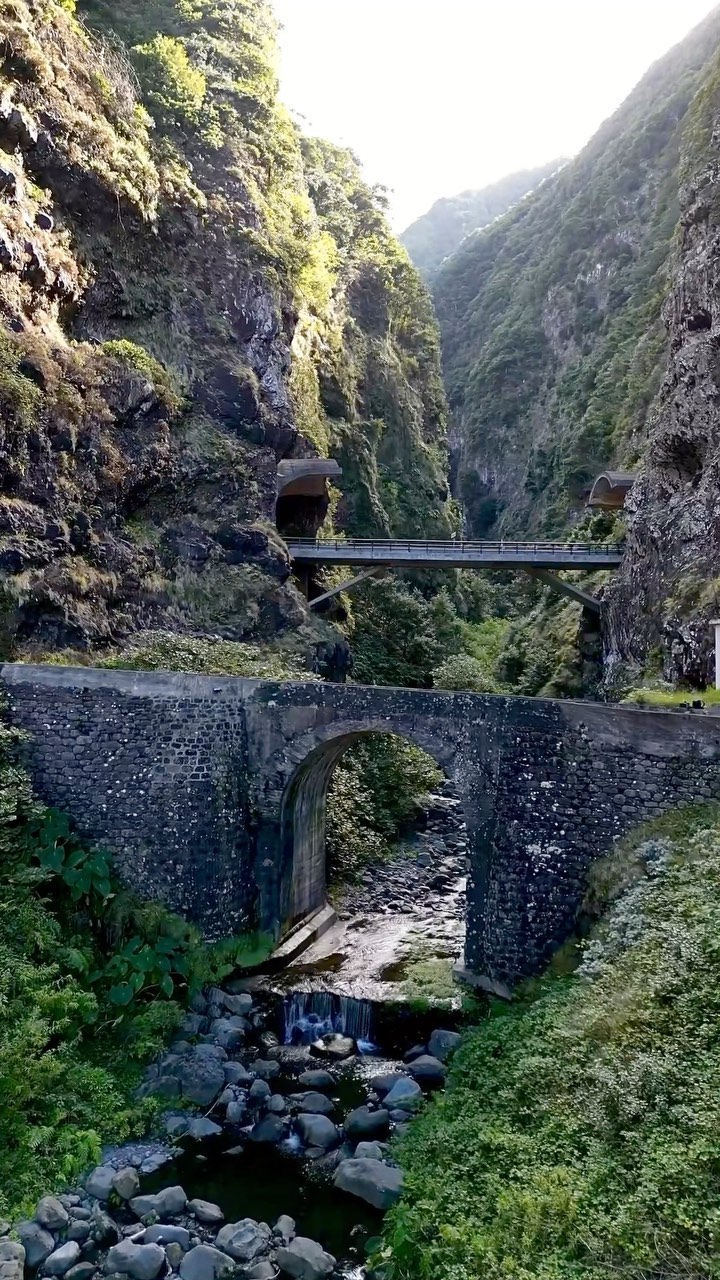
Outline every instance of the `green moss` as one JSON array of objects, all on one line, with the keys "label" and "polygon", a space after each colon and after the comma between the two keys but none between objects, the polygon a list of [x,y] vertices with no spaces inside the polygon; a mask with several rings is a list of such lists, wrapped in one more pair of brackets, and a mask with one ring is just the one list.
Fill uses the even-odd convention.
[{"label": "green moss", "polygon": [[154,384],[156,391],[171,412],[177,412],[183,404],[183,399],[177,387],[173,375],[145,349],[130,340],[108,340],[101,345],[104,354],[141,374]]}]

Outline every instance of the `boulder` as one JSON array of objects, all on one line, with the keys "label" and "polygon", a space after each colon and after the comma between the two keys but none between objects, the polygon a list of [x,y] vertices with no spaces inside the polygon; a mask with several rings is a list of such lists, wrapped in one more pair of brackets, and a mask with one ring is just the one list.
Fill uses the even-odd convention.
[{"label": "boulder", "polygon": [[321,1069],[309,1070],[302,1073],[299,1078],[299,1084],[303,1087],[309,1090],[315,1090],[328,1091],[334,1089],[336,1085],[336,1079],[328,1072]]},{"label": "boulder", "polygon": [[66,1232],[66,1238],[70,1240],[74,1240],[82,1244],[90,1237],[91,1231],[90,1223],[86,1221],[73,1221],[70,1225]]},{"label": "boulder", "polygon": [[211,1246],[202,1244],[190,1250],[183,1259],[179,1271],[181,1280],[222,1280],[236,1269],[232,1259],[225,1253]]},{"label": "boulder", "polygon": [[63,1276],[79,1261],[81,1252],[79,1244],[75,1241],[67,1241],[51,1253],[44,1263],[42,1269],[44,1275],[55,1277]]},{"label": "boulder", "polygon": [[39,1201],[34,1216],[36,1222],[49,1231],[54,1232],[63,1230],[69,1224],[69,1216],[67,1210],[58,1198],[49,1195],[44,1197]]},{"label": "boulder", "polygon": [[215,1242],[217,1247],[239,1262],[249,1262],[269,1250],[271,1235],[269,1228],[266,1224],[247,1218],[236,1223],[228,1224],[219,1231]]},{"label": "boulder", "polygon": [[156,1243],[162,1245],[173,1243],[179,1244],[185,1252],[190,1249],[190,1233],[186,1228],[172,1224],[156,1224],[147,1228],[143,1237],[143,1243]]},{"label": "boulder", "polygon": [[315,1055],[336,1060],[342,1060],[354,1055],[356,1051],[356,1043],[352,1038],[338,1034],[330,1034],[313,1043],[310,1051]]},{"label": "boulder", "polygon": [[252,995],[245,993],[233,994],[222,992],[220,1004],[232,1014],[245,1017],[252,1011],[253,1004]]},{"label": "boulder", "polygon": [[255,1077],[243,1064],[235,1062],[226,1062],[224,1065],[224,1073],[226,1085],[236,1085],[248,1088],[252,1085]]},{"label": "boulder", "polygon": [[191,1121],[187,1131],[189,1136],[194,1140],[199,1141],[218,1136],[222,1134],[222,1127],[217,1124],[206,1117],[197,1117]]},{"label": "boulder", "polygon": [[91,1215],[90,1222],[92,1237],[97,1245],[108,1247],[119,1240],[120,1234],[118,1227],[113,1218],[104,1210],[97,1205]]},{"label": "boulder", "polygon": [[171,1242],[163,1247],[170,1270],[174,1272],[178,1272],[184,1256],[186,1252],[178,1242]]},{"label": "boulder", "polygon": [[142,1218],[154,1213],[160,1219],[176,1217],[183,1213],[187,1204],[187,1198],[183,1189],[177,1185],[164,1189],[156,1194],[138,1196],[131,1199],[130,1207],[137,1217]]},{"label": "boulder", "polygon": [[359,1198],[379,1210],[386,1211],[396,1202],[402,1189],[403,1181],[402,1171],[374,1159],[354,1158],[340,1162],[334,1177],[335,1187]]},{"label": "boulder", "polygon": [[267,1105],[268,1111],[276,1115],[284,1115],[287,1109],[286,1099],[281,1094],[274,1094],[269,1098]]},{"label": "boulder", "polygon": [[408,1078],[404,1073],[395,1072],[373,1076],[370,1082],[370,1088],[382,1098],[390,1091],[397,1082]]},{"label": "boulder", "polygon": [[81,1261],[72,1268],[66,1274],[66,1280],[90,1280],[97,1270],[96,1263],[88,1261]]},{"label": "boulder", "polygon": [[138,1194],[140,1189],[140,1180],[136,1169],[132,1167],[128,1166],[116,1172],[112,1180],[112,1187],[120,1199],[124,1201],[129,1200]]},{"label": "boulder", "polygon": [[296,1120],[297,1129],[304,1142],[309,1146],[322,1148],[326,1150],[338,1144],[340,1140],[339,1131],[329,1118],[320,1115],[301,1113]]},{"label": "boulder", "polygon": [[117,1171],[111,1166],[99,1166],[94,1169],[86,1180],[85,1187],[87,1194],[101,1201],[107,1201],[113,1190],[113,1180]]},{"label": "boulder", "polygon": [[210,1026],[210,1032],[220,1046],[228,1050],[239,1048],[244,1043],[247,1027],[245,1020],[241,1018],[232,1017],[228,1018],[220,1018],[213,1021]]},{"label": "boulder", "polygon": [[308,1238],[297,1236],[289,1246],[283,1246],[277,1251],[276,1260],[282,1271],[295,1280],[324,1280],[332,1274],[336,1265],[336,1259],[324,1250],[320,1244]]},{"label": "boulder", "polygon": [[445,1064],[458,1047],[461,1041],[461,1035],[453,1031],[439,1029],[432,1032],[428,1044],[428,1053]]},{"label": "boulder", "polygon": [[441,1086],[445,1080],[447,1068],[439,1059],[429,1055],[423,1055],[408,1064],[408,1072],[422,1085],[431,1086]]},{"label": "boulder", "polygon": [[[8,1239],[0,1239],[0,1280],[23,1280],[25,1257],[25,1251],[22,1245]],[[11,1224],[7,1224],[8,1231]]]},{"label": "boulder", "polygon": [[124,1240],[109,1250],[105,1263],[105,1272],[116,1272],[132,1277],[132,1280],[153,1280],[165,1270],[166,1260],[164,1250],[157,1244],[137,1244],[130,1240]]},{"label": "boulder", "polygon": [[384,1136],[388,1133],[390,1125],[390,1119],[388,1111],[382,1109],[372,1112],[368,1106],[362,1106],[349,1114],[345,1121],[344,1126],[347,1137],[354,1141]]},{"label": "boulder", "polygon": [[263,1260],[250,1266],[244,1273],[245,1280],[276,1280],[279,1275],[278,1269],[273,1263],[268,1260]]},{"label": "boulder", "polygon": [[258,1079],[253,1082],[248,1095],[251,1105],[257,1105],[271,1096],[272,1091],[269,1085],[265,1080]]},{"label": "boulder", "polygon": [[421,1104],[423,1096],[420,1086],[416,1081],[408,1078],[402,1078],[395,1083],[384,1099],[384,1106],[389,1110],[398,1109],[402,1111],[412,1111]]},{"label": "boulder", "polygon": [[279,1062],[272,1060],[268,1060],[256,1059],[252,1065],[253,1070],[258,1078],[262,1080],[270,1080],[279,1076],[281,1072],[281,1068]]},{"label": "boulder", "polygon": [[243,1100],[233,1100],[228,1105],[226,1111],[226,1121],[228,1125],[241,1126],[245,1124],[247,1117],[247,1108]]},{"label": "boulder", "polygon": [[225,1085],[225,1073],[223,1063],[217,1056],[201,1051],[213,1047],[198,1045],[192,1054],[182,1058],[174,1069],[179,1083],[182,1096],[195,1104],[205,1107],[213,1102]]},{"label": "boulder", "polygon": [[273,1234],[281,1239],[284,1245],[288,1245],[295,1238],[296,1232],[296,1224],[294,1219],[287,1215],[281,1215],[278,1219],[273,1229]]},{"label": "boulder", "polygon": [[52,1235],[35,1221],[23,1221],[17,1224],[16,1230],[25,1251],[27,1269],[32,1270],[38,1268],[53,1251],[55,1247],[55,1242]]},{"label": "boulder", "polygon": [[213,1203],[200,1199],[194,1199],[189,1202],[188,1207],[189,1211],[198,1221],[204,1225],[214,1225],[218,1224],[224,1220],[224,1215],[220,1207]]},{"label": "boulder", "polygon": [[356,1148],[354,1155],[356,1159],[361,1159],[382,1160],[384,1156],[384,1148],[379,1142],[359,1142]]},{"label": "boulder", "polygon": [[315,1114],[328,1115],[332,1113],[335,1108],[333,1103],[323,1094],[319,1092],[308,1092],[302,1096],[302,1111],[306,1113]]},{"label": "boulder", "polygon": [[250,1135],[251,1141],[260,1144],[276,1144],[282,1141],[285,1136],[285,1126],[281,1118],[270,1113],[254,1125]]}]

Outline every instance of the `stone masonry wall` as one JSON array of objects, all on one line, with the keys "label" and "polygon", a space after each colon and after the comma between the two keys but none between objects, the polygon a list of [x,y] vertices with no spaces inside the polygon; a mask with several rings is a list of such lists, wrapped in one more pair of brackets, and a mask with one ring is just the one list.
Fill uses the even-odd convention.
[{"label": "stone masonry wall", "polygon": [[114,855],[119,874],[139,894],[160,899],[198,923],[209,937],[225,936],[257,924],[281,934],[297,912],[322,905],[325,896],[322,809],[332,765],[346,745],[369,732],[397,732],[427,750],[451,776],[463,806],[470,850],[466,965],[503,983],[537,972],[572,931],[584,893],[588,865],[611,850],[614,840],[645,820],[681,804],[720,797],[720,719],[707,715],[649,712],[592,704],[324,684],[287,684],[193,676],[6,666],[1,670],[12,720],[28,733],[26,755],[39,795],[71,814],[86,837],[104,844]]}]

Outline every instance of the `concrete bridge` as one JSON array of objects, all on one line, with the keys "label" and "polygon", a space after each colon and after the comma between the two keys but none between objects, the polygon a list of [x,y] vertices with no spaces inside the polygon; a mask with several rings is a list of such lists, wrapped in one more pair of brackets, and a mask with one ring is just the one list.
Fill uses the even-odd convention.
[{"label": "concrete bridge", "polygon": [[454,781],[466,815],[470,852],[466,965],[475,972],[506,984],[539,971],[574,928],[591,862],[610,851],[615,840],[637,824],[680,804],[720,798],[720,720],[711,716],[636,710],[594,704],[315,683],[282,683],[185,675],[5,665],[0,673],[12,721],[27,732],[26,757],[39,795],[72,815],[84,835],[110,849],[122,879],[142,896],[159,899],[200,925],[210,938],[226,936],[256,925],[282,934],[325,901],[325,799],[333,768],[345,748],[366,734],[393,732],[427,750]]}]

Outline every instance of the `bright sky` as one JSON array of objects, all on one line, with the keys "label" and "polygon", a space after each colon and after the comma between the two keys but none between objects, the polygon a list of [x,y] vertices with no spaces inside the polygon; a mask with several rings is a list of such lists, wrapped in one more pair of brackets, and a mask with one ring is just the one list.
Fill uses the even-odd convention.
[{"label": "bright sky", "polygon": [[284,28],[281,33],[283,98],[303,118],[306,129],[352,147],[363,162],[367,179],[391,187],[393,219],[399,231],[440,197],[492,182],[515,170],[576,153],[639,80],[646,69],[713,8],[712,0],[274,0],[275,11]]}]

